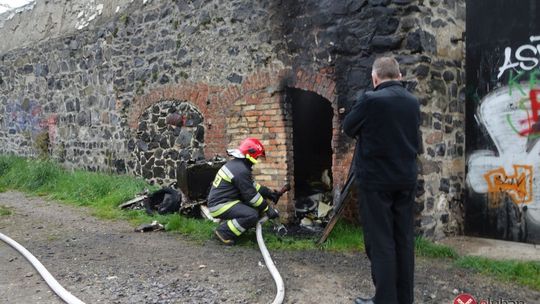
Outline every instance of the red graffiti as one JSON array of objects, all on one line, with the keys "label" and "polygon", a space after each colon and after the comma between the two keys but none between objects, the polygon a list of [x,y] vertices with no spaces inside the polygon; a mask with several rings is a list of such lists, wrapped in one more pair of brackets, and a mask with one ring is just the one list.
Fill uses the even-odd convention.
[{"label": "red graffiti", "polygon": [[47,125],[48,129],[49,137],[50,142],[53,143],[55,139],[57,127],[57,114],[52,114],[48,117],[47,121]]},{"label": "red graffiti", "polygon": [[528,128],[521,131],[519,133],[522,137],[532,133],[536,133],[540,132],[540,130],[537,125],[539,121],[540,102],[538,100],[538,96],[540,93],[540,89],[533,89],[529,91],[530,106],[531,104],[532,118],[527,110],[527,119],[521,120],[520,123],[523,124],[527,124]]}]

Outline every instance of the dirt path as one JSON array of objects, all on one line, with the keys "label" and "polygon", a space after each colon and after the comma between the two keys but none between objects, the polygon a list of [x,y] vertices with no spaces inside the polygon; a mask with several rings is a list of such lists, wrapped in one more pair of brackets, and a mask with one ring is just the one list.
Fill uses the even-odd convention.
[{"label": "dirt path", "polygon": [[[202,245],[192,242],[177,234],[159,232],[135,233],[132,226],[124,222],[104,221],[92,217],[86,209],[71,207],[14,192],[0,193],[0,206],[10,207],[14,212],[9,216],[0,216],[0,231],[17,241],[35,255],[66,289],[87,303],[270,303],[275,296],[274,283],[257,248],[224,247],[211,240]],[[300,252],[272,251],[272,256],[285,281],[286,289],[285,303],[350,303],[360,294],[370,295],[373,290],[370,280],[368,261],[363,253],[341,254],[318,251],[304,251]],[[530,303],[540,303],[540,293],[515,285],[499,283],[454,267],[447,261],[428,259],[418,259],[416,269],[416,303],[453,303],[456,293],[465,291],[480,298],[520,300]],[[63,303],[51,291],[35,270],[12,248],[0,241],[0,303]]]}]

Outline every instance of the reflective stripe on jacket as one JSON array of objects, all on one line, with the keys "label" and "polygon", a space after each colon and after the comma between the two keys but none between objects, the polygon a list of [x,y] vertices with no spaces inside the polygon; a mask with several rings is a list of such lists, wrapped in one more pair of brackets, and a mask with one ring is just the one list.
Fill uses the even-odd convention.
[{"label": "reflective stripe on jacket", "polygon": [[234,158],[220,168],[212,184],[208,197],[208,206],[212,216],[216,217],[225,212],[237,203],[242,203],[262,211],[266,210],[268,206],[264,198],[258,190],[266,188],[254,182],[252,176],[252,171],[251,166],[243,159]]}]

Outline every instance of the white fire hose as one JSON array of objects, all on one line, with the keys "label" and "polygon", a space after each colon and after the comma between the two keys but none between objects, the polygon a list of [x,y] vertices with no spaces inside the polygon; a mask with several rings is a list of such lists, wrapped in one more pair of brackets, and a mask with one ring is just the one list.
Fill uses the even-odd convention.
[{"label": "white fire hose", "polygon": [[[38,260],[31,253],[18,243],[4,234],[0,233],[0,239],[12,247],[25,257],[39,273],[54,292],[64,301],[69,304],[86,304],[74,296],[61,286],[58,282]],[[259,247],[265,262],[276,284],[277,293],[272,304],[279,304],[283,303],[285,292],[284,282],[274,263],[264,242],[262,234],[262,224],[269,219],[266,215],[257,223],[256,230],[256,236]]]},{"label": "white fire hose", "polygon": [[64,301],[69,304],[83,304],[85,303],[74,296],[61,286],[40,262],[27,250],[22,246],[12,239],[1,233],[0,234],[0,239],[12,247],[24,256],[32,265],[39,273],[54,292]]},{"label": "white fire hose", "polygon": [[283,280],[274,263],[268,251],[263,239],[262,232],[262,224],[269,219],[265,216],[259,220],[256,226],[256,236],[259,247],[264,259],[266,265],[272,276],[274,280],[276,285],[277,293],[272,304],[280,304],[284,301],[285,289]]}]

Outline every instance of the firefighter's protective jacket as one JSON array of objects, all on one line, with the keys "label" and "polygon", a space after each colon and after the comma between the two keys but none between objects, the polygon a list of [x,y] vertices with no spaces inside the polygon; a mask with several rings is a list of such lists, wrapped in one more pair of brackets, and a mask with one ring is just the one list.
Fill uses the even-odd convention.
[{"label": "firefighter's protective jacket", "polygon": [[265,199],[271,191],[269,188],[260,185],[252,180],[252,170],[251,166],[246,159],[234,158],[220,168],[212,184],[208,197],[208,205],[210,212],[213,217],[218,217],[237,203],[242,203],[257,209],[262,212],[268,210],[268,205]]}]

